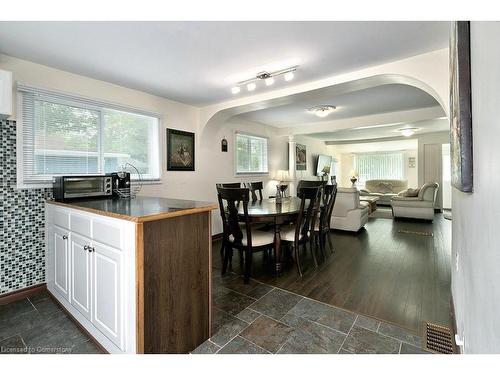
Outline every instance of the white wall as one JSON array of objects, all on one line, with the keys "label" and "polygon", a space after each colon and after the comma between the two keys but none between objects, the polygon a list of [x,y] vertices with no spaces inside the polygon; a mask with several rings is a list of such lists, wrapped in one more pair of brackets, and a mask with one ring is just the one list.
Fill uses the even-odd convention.
[{"label": "white wall", "polygon": [[[500,175],[498,171],[500,163],[500,148],[498,144],[500,137],[500,64],[500,22],[471,22],[472,112],[473,132],[474,192],[468,195],[453,188],[452,255],[452,291],[458,332],[465,340],[464,353],[500,353],[500,243],[498,234],[500,219],[500,204],[495,200],[500,184]],[[459,256],[458,269],[454,266]]]}]

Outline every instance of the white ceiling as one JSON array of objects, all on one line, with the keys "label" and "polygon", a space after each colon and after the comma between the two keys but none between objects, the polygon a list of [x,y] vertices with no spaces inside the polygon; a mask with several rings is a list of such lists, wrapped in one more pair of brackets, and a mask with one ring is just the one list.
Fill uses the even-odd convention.
[{"label": "white ceiling", "polygon": [[[340,95],[335,95],[323,90],[321,95],[310,95],[299,102],[245,113],[237,116],[252,121],[280,128],[292,127],[303,124],[327,122],[342,119],[385,113],[439,106],[438,102],[430,95],[419,89],[411,86],[399,84],[391,84],[362,90]],[[320,118],[310,113],[308,109],[318,105],[336,105],[336,110],[325,118]]]},{"label": "white ceiling", "polygon": [[345,153],[368,152],[391,151],[409,150],[418,148],[418,141],[415,139],[401,139],[403,140],[389,141],[382,141],[370,143],[352,143],[344,145],[335,145],[331,147],[338,153]]},{"label": "white ceiling", "polygon": [[445,131],[449,131],[449,122],[447,118],[436,119],[416,122],[411,123],[387,124],[383,126],[374,126],[361,129],[353,128],[336,131],[310,134],[309,136],[325,141],[334,143],[350,143],[358,141],[370,140],[388,138],[401,137],[401,133],[397,130],[406,127],[414,127],[418,129],[414,135],[434,132]]},{"label": "white ceiling", "polygon": [[[31,61],[199,106],[222,101],[234,97],[228,89],[237,82],[248,78],[263,70],[274,70],[296,64],[300,65],[293,83],[302,83],[447,47],[449,22],[0,22],[0,52]],[[278,82],[274,87],[279,88],[289,83]],[[255,93],[268,89],[260,86]]]}]

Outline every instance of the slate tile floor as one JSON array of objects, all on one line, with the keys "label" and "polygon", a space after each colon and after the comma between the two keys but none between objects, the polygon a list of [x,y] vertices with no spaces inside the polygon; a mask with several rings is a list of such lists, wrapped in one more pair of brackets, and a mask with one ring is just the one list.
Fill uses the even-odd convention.
[{"label": "slate tile floor", "polygon": [[241,277],[233,273],[228,274],[223,277],[215,270],[213,276],[214,302],[213,336],[193,351],[192,354],[276,354],[328,353],[351,354],[355,353],[416,354],[429,353],[421,348],[422,342],[421,338],[411,332],[390,324],[344,310],[277,288],[251,280],[250,284],[245,285]]},{"label": "slate tile floor", "polygon": [[89,338],[66,314],[50,297],[46,292],[33,297],[27,298],[5,305],[0,305],[0,354],[77,354],[81,353],[92,354],[102,353]]},{"label": "slate tile floor", "polygon": [[[421,338],[410,332],[399,327],[306,298],[253,280],[247,286],[239,275],[231,273],[222,278],[216,270],[213,275],[214,311],[212,326],[213,336],[196,349],[192,353],[215,354],[266,354],[337,353],[341,354],[364,353],[376,353],[409,354],[426,353],[421,347]],[[42,294],[0,306],[0,354],[28,353],[76,353],[98,354],[99,350],[88,337],[47,294]]]}]

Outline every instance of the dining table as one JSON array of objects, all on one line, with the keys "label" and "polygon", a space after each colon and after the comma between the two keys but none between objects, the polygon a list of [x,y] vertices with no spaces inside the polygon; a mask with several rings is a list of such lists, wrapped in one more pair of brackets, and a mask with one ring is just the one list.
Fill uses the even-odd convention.
[{"label": "dining table", "polygon": [[[280,236],[281,226],[293,221],[298,215],[300,211],[301,199],[297,197],[286,197],[281,199],[281,202],[277,202],[275,198],[266,199],[251,201],[248,204],[248,214],[249,218],[252,223],[267,223],[273,226],[275,234],[275,239],[274,243],[276,260],[275,267],[278,275],[281,271],[282,266],[281,259],[281,238]],[[238,215],[243,218],[244,215],[243,204],[238,205]],[[307,207],[307,202],[305,206]]]}]

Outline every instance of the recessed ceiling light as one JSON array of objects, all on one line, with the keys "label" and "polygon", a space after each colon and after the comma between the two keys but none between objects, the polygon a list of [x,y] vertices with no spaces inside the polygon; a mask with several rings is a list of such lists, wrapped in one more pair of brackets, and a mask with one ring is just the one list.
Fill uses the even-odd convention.
[{"label": "recessed ceiling light", "polygon": [[334,111],[335,111],[336,107],[332,105],[319,105],[321,106],[316,106],[308,109],[308,112],[313,114],[318,117],[323,118],[327,117],[329,115]]},{"label": "recessed ceiling light", "polygon": [[239,86],[236,86],[232,88],[231,89],[232,94],[238,94],[241,90]]},{"label": "recessed ceiling light", "polygon": [[294,76],[294,75],[293,71],[290,71],[286,73],[285,72],[284,77],[285,81],[289,81],[293,80]]},{"label": "recessed ceiling light", "polygon": [[268,86],[270,86],[274,84],[274,82],[275,82],[273,77],[268,77],[270,78],[265,79],[265,84]]},{"label": "recessed ceiling light", "polygon": [[246,87],[248,91],[252,91],[255,90],[256,86],[257,85],[253,82],[249,83],[246,86]]},{"label": "recessed ceiling light", "polygon": [[408,128],[403,128],[396,130],[400,132],[403,136],[408,137],[412,136],[419,129],[414,127],[406,127]]}]

